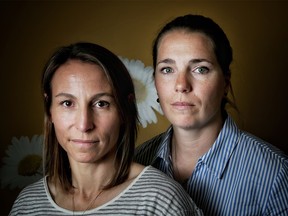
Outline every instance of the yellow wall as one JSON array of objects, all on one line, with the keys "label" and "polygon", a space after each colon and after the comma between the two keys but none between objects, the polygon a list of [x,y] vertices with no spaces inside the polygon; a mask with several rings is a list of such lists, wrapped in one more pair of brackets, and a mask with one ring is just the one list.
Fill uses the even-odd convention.
[{"label": "yellow wall", "polygon": [[[98,43],[124,57],[142,60],[147,66],[152,64],[151,51],[152,41],[160,27],[167,21],[176,16],[188,13],[199,13],[211,17],[222,26],[230,39],[234,52],[234,62],[232,66],[232,82],[239,108],[242,114],[242,127],[288,152],[288,138],[287,134],[288,110],[287,64],[288,54],[288,3],[284,1],[203,1],[183,0],[167,1],[163,0],[131,1],[72,1],[58,1],[24,1],[0,2],[0,89],[1,95],[0,116],[1,122],[0,143],[0,158],[4,157],[6,148],[11,142],[11,137],[30,136],[42,133],[43,110],[40,93],[40,76],[43,65],[51,53],[56,47],[79,41],[88,41]],[[168,124],[164,117],[158,115],[159,122],[140,129],[138,144],[158,133],[165,130]],[[0,209],[6,214],[19,190],[1,189],[1,196]]]}]

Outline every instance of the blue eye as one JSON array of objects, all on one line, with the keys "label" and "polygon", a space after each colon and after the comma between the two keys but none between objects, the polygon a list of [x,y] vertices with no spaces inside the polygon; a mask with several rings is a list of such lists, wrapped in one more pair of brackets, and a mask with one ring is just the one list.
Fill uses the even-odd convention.
[{"label": "blue eye", "polygon": [[206,67],[198,67],[193,71],[200,74],[205,74],[209,72],[209,69]]},{"label": "blue eye", "polygon": [[168,67],[166,67],[161,70],[161,71],[166,74],[169,73],[173,72],[172,68]]}]

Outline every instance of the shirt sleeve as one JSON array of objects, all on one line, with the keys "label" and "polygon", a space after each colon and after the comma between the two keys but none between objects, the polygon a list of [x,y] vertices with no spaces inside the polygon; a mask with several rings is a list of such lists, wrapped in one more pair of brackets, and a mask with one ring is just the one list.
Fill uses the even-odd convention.
[{"label": "shirt sleeve", "polygon": [[266,215],[281,216],[287,216],[288,214],[288,159],[286,159],[283,164],[274,182],[272,189],[267,205],[266,211]]}]

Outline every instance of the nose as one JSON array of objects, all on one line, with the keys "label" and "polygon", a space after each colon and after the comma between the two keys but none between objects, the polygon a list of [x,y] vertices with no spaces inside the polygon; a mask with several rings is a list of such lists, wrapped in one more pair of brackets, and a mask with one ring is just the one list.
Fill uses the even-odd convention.
[{"label": "nose", "polygon": [[95,126],[93,120],[92,110],[88,108],[82,108],[84,109],[79,109],[77,115],[78,115],[78,119],[77,117],[76,120],[77,129],[82,132],[87,132],[92,130]]},{"label": "nose", "polygon": [[192,85],[191,81],[188,76],[187,73],[182,72],[180,73],[179,73],[176,79],[175,86],[175,90],[176,92],[185,93],[190,92],[192,89]]}]

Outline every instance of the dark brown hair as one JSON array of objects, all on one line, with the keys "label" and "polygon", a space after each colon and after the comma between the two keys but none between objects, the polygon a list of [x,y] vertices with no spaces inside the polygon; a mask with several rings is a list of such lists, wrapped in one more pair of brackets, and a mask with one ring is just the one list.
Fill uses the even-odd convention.
[{"label": "dark brown hair", "polygon": [[106,188],[122,183],[127,179],[132,161],[134,152],[135,142],[137,135],[138,116],[135,98],[134,86],[132,80],[128,71],[120,59],[113,53],[102,46],[91,43],[84,42],[80,42],[67,46],[61,47],[55,51],[46,64],[42,76],[42,93],[44,97],[44,107],[45,111],[44,126],[44,169],[45,175],[49,175],[52,181],[59,181],[61,185],[65,190],[69,190],[72,186],[71,172],[67,154],[58,142],[53,124],[50,120],[51,93],[51,81],[58,68],[69,60],[78,60],[98,65],[103,69],[112,88],[113,93],[122,124],[121,124],[119,136],[117,144],[117,150],[114,163],[115,167],[115,176]]},{"label": "dark brown hair", "polygon": [[[178,29],[183,30],[190,32],[197,32],[205,34],[212,41],[215,54],[218,62],[220,66],[228,86],[228,90],[227,94],[223,99],[221,105],[222,114],[226,115],[225,107],[227,103],[232,107],[238,112],[232,87],[231,82],[231,73],[230,66],[232,62],[233,58],[233,52],[228,39],[225,33],[220,26],[211,19],[207,17],[200,15],[187,14],[187,15],[177,17],[171,21],[166,24],[160,31],[154,41],[152,53],[153,57],[153,66],[155,70],[157,61],[158,47],[162,37],[167,33]],[[228,97],[228,94],[229,90],[232,97],[231,101]]]}]

